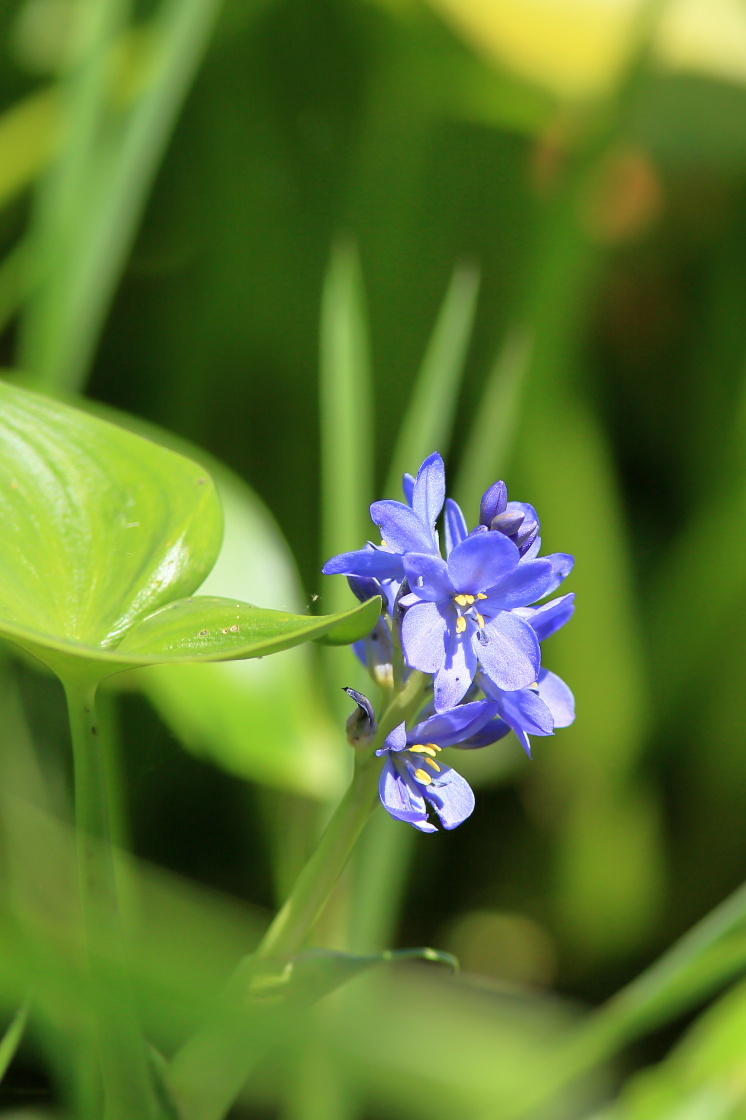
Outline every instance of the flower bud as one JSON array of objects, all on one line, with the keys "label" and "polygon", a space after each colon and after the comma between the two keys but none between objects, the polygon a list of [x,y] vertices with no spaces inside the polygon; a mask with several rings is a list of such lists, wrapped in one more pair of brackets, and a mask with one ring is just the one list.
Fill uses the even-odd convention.
[{"label": "flower bud", "polygon": [[346,722],[347,739],[351,746],[358,748],[368,746],[372,741],[377,733],[378,727],[373,708],[367,697],[351,688],[342,689],[354,701],[357,706]]}]

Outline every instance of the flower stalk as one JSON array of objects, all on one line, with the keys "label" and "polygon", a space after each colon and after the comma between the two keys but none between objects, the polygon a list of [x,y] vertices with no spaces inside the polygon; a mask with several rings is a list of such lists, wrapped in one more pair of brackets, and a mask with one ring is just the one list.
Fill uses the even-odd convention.
[{"label": "flower stalk", "polygon": [[88,958],[90,990],[97,1030],[98,1054],[102,1083],[104,1120],[157,1120],[161,1114],[156,1098],[143,1037],[138,1020],[126,965],[126,951],[111,831],[111,816],[106,777],[106,763],[96,711],[95,696],[98,682],[69,678],[64,682],[69,716],[73,753],[75,785],[75,814],[79,884],[83,925]]},{"label": "flower stalk", "polygon": [[223,1120],[250,1073],[257,1058],[256,1049],[242,1045],[243,1033],[255,1007],[250,998],[257,961],[282,961],[296,954],[303,946],[322,913],[377,802],[380,768],[375,753],[392,729],[420,709],[428,677],[414,671],[401,691],[394,694],[379,721],[378,731],[370,746],[356,752],[355,767],[351,782],[289,896],[268,929],[256,952],[242,961],[229,981],[216,1013],[174,1056],[167,1079],[170,1092],[185,1120]]}]

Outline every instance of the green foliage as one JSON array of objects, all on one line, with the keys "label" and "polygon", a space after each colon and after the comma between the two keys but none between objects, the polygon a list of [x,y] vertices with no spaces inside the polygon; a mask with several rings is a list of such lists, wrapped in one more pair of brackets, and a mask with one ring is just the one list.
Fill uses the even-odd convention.
[{"label": "green foliage", "polygon": [[3,510],[6,529],[0,598],[0,631],[62,674],[75,673],[78,660],[93,680],[131,666],[171,660],[213,660],[263,656],[314,638],[344,644],[363,636],[371,628],[379,607],[374,600],[339,617],[303,617],[214,597],[188,597],[203,581],[215,562],[221,541],[222,515],[212,480],[197,464],[127,431],[27,391],[5,385],[1,387],[3,439],[0,462],[3,478]]},{"label": "green foliage", "polygon": [[[113,424],[3,383],[0,387],[0,635],[67,677],[120,675],[91,763],[107,773],[115,834],[186,878],[115,852],[125,967],[93,909],[84,930],[79,914],[65,717],[52,681],[9,658],[0,665],[2,879],[0,909],[0,1060],[8,1093],[31,1065],[54,1084],[55,1116],[101,1120],[97,1065],[102,1018],[116,1025],[125,972],[162,1086],[186,1040],[216,1014],[227,981],[260,943],[269,915],[242,900],[284,896],[314,845],[353,759],[340,729],[348,709],[340,685],[369,686],[347,651],[315,648],[363,635],[377,606],[354,607],[343,580],[323,581],[319,562],[369,535],[368,501],[398,495],[400,477],[437,446],[468,514],[496,475],[540,510],[545,546],[576,553],[577,618],[546,648],[546,663],[567,678],[578,698],[578,723],[520,760],[510,740],[464,760],[480,792],[475,817],[454,835],[425,838],[374,815],[363,834],[351,881],[343,880],[311,940],[326,951],[261,966],[264,999],[240,1016],[209,1076],[232,1084],[238,1117],[277,1112],[286,1120],[361,1120],[369,1115],[485,1120],[554,1115],[617,1120],[739,1120],[744,1114],[744,957],[743,840],[744,498],[744,171],[742,17],[725,3],[675,38],[685,5],[674,5],[654,43],[680,71],[648,70],[644,42],[614,99],[563,104],[522,75],[520,59],[483,34],[478,53],[430,5],[291,0],[163,0],[139,4],[27,0],[0,17],[5,63],[0,89],[0,318],[4,351],[51,393],[76,387],[128,411]],[[482,912],[537,926],[560,989],[594,1010],[580,1011],[546,992],[506,989],[507,963],[481,951],[469,917]],[[537,5],[512,5],[514,41],[570,70],[572,49],[591,59],[568,0],[562,34],[552,34]],[[370,968],[387,944],[464,942],[466,976],[453,979],[423,965]],[[648,1035],[694,1016],[666,1059]],[[691,38],[700,39],[713,78],[692,72]],[[109,845],[92,839],[84,845],[99,872]],[[248,1048],[256,1076],[240,1090]],[[17,1054],[28,991],[30,1027]],[[109,758],[117,722],[123,758]]]}]

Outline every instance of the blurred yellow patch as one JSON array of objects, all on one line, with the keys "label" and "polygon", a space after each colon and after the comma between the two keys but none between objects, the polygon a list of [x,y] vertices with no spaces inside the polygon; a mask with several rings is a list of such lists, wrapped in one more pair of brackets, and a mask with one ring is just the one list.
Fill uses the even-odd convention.
[{"label": "blurred yellow patch", "polygon": [[[429,0],[482,53],[495,58],[523,76],[567,99],[583,98],[609,92],[622,72],[637,16],[641,9],[640,0]],[[655,49],[660,60],[667,66],[714,75],[729,80],[746,82],[746,5],[740,0],[672,0],[660,20],[655,39]]]}]

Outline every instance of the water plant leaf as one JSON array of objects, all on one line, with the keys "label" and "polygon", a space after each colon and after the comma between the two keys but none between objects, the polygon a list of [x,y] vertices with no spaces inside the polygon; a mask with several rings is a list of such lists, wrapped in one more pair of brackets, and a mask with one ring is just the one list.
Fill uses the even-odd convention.
[{"label": "water plant leaf", "polygon": [[191,597],[214,565],[222,539],[222,513],[214,485],[207,471],[191,460],[106,421],[15,386],[0,384],[0,508],[4,529],[0,553],[0,634],[34,654],[62,676],[84,671],[95,680],[132,666],[174,660],[217,660],[258,656],[322,637],[333,643],[354,641],[372,628],[377,602],[337,616],[309,617],[270,611],[232,600]]},{"label": "water plant leaf", "polygon": [[199,596],[176,601],[157,611],[127,633],[115,654],[134,664],[180,659],[210,661],[259,656],[287,649],[302,641],[319,640],[332,645],[349,644],[370,631],[380,612],[380,600],[375,598],[350,611],[328,616],[303,616],[264,608],[222,597]]}]

